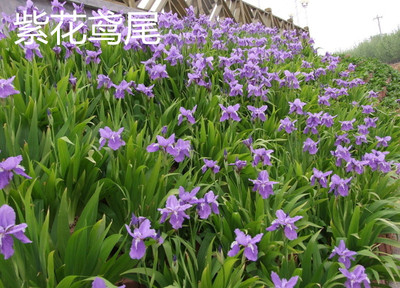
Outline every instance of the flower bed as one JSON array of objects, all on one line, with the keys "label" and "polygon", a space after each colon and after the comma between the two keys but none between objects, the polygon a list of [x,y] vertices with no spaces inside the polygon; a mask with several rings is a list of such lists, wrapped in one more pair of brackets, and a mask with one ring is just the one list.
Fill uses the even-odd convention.
[{"label": "flower bed", "polygon": [[[292,31],[282,31],[257,24],[239,26],[228,18],[212,24],[205,16],[197,17],[189,8],[187,17],[180,19],[171,14],[159,14],[158,23],[161,39],[159,44],[145,44],[134,38],[117,45],[94,39],[78,45],[65,41],[57,45],[57,37],[47,37],[48,43],[18,44],[18,27],[14,27],[12,18],[3,18],[10,35],[0,41],[0,83],[1,111],[0,150],[4,160],[0,164],[0,241],[0,284],[5,287],[113,287],[127,278],[150,287],[295,287],[374,286],[382,280],[399,281],[398,256],[378,251],[379,243],[399,246],[397,242],[378,235],[399,233],[399,116],[377,100],[378,91],[368,90],[354,64],[342,63],[337,56],[317,54],[309,35]],[[122,22],[114,28],[126,37],[126,28]],[[76,24],[76,37],[80,38],[85,26]],[[44,33],[50,35],[55,23],[44,26]],[[22,10],[36,11],[30,1]],[[53,9],[63,10],[62,4],[53,1]],[[111,16],[111,12],[104,9],[94,13]]]}]

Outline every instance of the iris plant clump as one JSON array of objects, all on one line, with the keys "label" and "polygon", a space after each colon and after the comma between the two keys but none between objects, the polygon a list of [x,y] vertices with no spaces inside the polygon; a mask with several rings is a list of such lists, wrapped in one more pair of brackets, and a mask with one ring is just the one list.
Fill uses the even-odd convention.
[{"label": "iris plant clump", "polygon": [[275,288],[292,288],[296,286],[297,282],[299,277],[297,276],[291,277],[289,280],[285,279],[281,279],[277,273],[273,272],[272,271],[271,276]]},{"label": "iris plant clump", "polygon": [[341,240],[339,246],[335,247],[332,252],[329,258],[333,258],[336,254],[338,257],[338,262],[339,262],[343,263],[346,269],[349,269],[351,266],[351,261],[352,259],[354,262],[355,258],[354,257],[357,253],[346,248],[345,243],[343,240]]},{"label": "iris plant clump", "polygon": [[13,77],[12,77],[8,79],[0,79],[0,98],[6,98],[12,95],[17,94],[20,92],[16,90],[12,83],[14,81],[15,77],[14,75]]},{"label": "iris plant clump", "polygon": [[14,173],[22,176],[28,179],[32,179],[30,176],[25,173],[25,168],[22,166],[20,164],[22,160],[22,156],[21,155],[13,157],[9,157],[5,160],[1,162],[0,163],[0,189],[4,188],[9,184],[12,179],[14,175]]},{"label": "iris plant clump", "polygon": [[261,239],[263,235],[262,233],[258,234],[254,237],[247,235],[243,232],[238,229],[234,229],[236,230],[234,231],[236,235],[235,241],[231,243],[231,249],[229,250],[227,255],[232,257],[239,253],[240,247],[241,246],[245,247],[244,248],[244,254],[247,259],[252,261],[256,261],[258,257],[258,249],[256,244],[261,241]]},{"label": "iris plant clump", "polygon": [[[147,238],[152,238],[157,240],[161,245],[163,242],[163,238],[158,235],[155,230],[150,228],[151,224],[150,220],[143,217],[137,217],[133,215],[129,226],[125,225],[128,232],[133,238],[130,252],[129,254],[132,259],[142,259],[145,254],[146,250],[146,246],[144,240]],[[131,226],[134,228],[132,233]]]},{"label": "iris plant clump", "polygon": [[0,207],[0,252],[4,255],[4,259],[10,258],[14,253],[13,242],[14,244],[14,237],[23,243],[31,243],[32,241],[28,239],[24,233],[27,227],[27,223],[15,224],[16,220],[16,215],[14,209],[8,205],[5,204]]},{"label": "iris plant clump", "polygon": [[274,231],[281,227],[284,229],[284,233],[286,237],[290,240],[293,240],[297,238],[297,231],[295,230],[299,229],[293,224],[297,221],[303,218],[303,216],[299,216],[291,217],[288,215],[286,215],[284,211],[280,209],[276,211],[276,215],[277,219],[273,220],[270,226],[265,229],[268,231]]},{"label": "iris plant clump", "polygon": [[126,144],[121,138],[121,133],[123,132],[124,128],[125,127],[121,127],[117,132],[111,130],[110,128],[106,126],[107,127],[99,129],[100,135],[101,136],[99,141],[100,143],[100,149],[107,143],[108,143],[108,147],[115,151]]}]

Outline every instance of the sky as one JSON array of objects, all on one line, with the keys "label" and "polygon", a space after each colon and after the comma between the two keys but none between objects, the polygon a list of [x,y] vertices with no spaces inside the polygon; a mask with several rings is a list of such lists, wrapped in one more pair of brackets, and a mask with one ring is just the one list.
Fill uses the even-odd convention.
[{"label": "sky", "polygon": [[294,23],[302,27],[309,26],[310,33],[315,42],[314,47],[319,48],[319,52],[340,52],[354,47],[360,43],[379,33],[378,20],[372,20],[378,16],[382,16],[380,23],[382,34],[387,33],[391,33],[400,29],[400,0],[310,0],[306,10],[301,4],[301,0],[242,0],[263,9],[271,8],[274,15],[284,19],[289,19],[290,15],[293,15]]}]

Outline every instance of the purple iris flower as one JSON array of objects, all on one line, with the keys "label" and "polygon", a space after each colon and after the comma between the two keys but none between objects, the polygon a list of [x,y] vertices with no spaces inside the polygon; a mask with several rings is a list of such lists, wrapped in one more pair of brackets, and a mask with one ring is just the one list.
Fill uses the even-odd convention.
[{"label": "purple iris flower", "polygon": [[196,195],[200,189],[200,187],[196,187],[194,188],[189,192],[185,191],[184,187],[180,185],[179,190],[179,200],[181,204],[190,204],[192,205],[197,204],[198,200],[196,196]]},{"label": "purple iris flower", "polygon": [[379,171],[385,172],[389,172],[390,170],[390,163],[384,160],[386,156],[389,152],[388,151],[384,152],[382,152],[372,149],[372,153],[366,153],[363,157],[362,155],[362,160],[368,161],[368,165],[371,167],[372,171],[381,170]]},{"label": "purple iris flower", "polygon": [[324,96],[334,99],[337,99],[339,95],[339,91],[340,91],[339,89],[330,87],[328,87],[324,88],[325,92],[324,91]]},{"label": "purple iris flower", "polygon": [[358,78],[357,78],[353,79],[353,80],[349,82],[349,88],[353,88],[361,85],[364,85],[365,83],[362,79]]},{"label": "purple iris flower", "polygon": [[318,150],[317,145],[320,142],[318,141],[316,142],[311,139],[312,138],[307,138],[305,142],[303,144],[303,152],[305,152],[307,151],[312,155],[316,154]]},{"label": "purple iris flower", "polygon": [[363,109],[362,113],[367,114],[373,113],[375,112],[372,106],[370,105],[361,105],[361,106]]},{"label": "purple iris flower", "polygon": [[335,247],[329,257],[329,259],[333,258],[335,255],[339,256],[338,262],[343,263],[346,269],[349,269],[351,266],[351,260],[353,261],[355,260],[354,255],[358,254],[357,253],[346,248],[344,240],[340,240],[340,242],[339,246]]},{"label": "purple iris flower", "polygon": [[355,144],[357,145],[361,145],[363,143],[367,143],[367,139],[365,135],[357,135],[359,136],[355,136]]},{"label": "purple iris flower", "polygon": [[[2,21],[1,21],[3,25],[2,26],[6,25],[7,26],[9,31],[15,31],[18,27],[19,26],[15,24],[16,22],[16,14],[10,15],[7,14],[3,12],[1,13],[2,17]],[[3,28],[4,30],[4,27]]]},{"label": "purple iris flower", "polygon": [[242,143],[246,145],[248,149],[252,150],[251,144],[252,146],[253,140],[251,136],[249,138],[242,141]]},{"label": "purple iris flower", "polygon": [[86,60],[86,64],[93,62],[97,64],[101,63],[100,62],[100,60],[99,56],[102,52],[100,48],[98,51],[94,51],[86,50],[86,55],[87,53]]},{"label": "purple iris flower", "polygon": [[351,158],[349,162],[347,163],[346,168],[346,172],[349,172],[353,171],[358,174],[361,175],[364,171],[364,167],[366,164],[367,166],[369,162],[367,161],[361,161]]},{"label": "purple iris flower", "polygon": [[345,287],[348,288],[361,288],[361,284],[363,284],[365,288],[370,288],[370,281],[368,278],[367,274],[365,274],[365,268],[361,265],[357,265],[351,272],[346,269],[342,268],[339,268],[340,271],[347,279],[345,283]]},{"label": "purple iris flower", "polygon": [[149,71],[150,75],[149,75],[151,80],[154,80],[164,78],[168,78],[168,75],[166,71],[166,65],[164,64],[156,64],[150,68],[149,67]]},{"label": "purple iris flower", "polygon": [[343,71],[339,73],[339,76],[342,78],[348,78],[350,74],[348,71]]},{"label": "purple iris flower", "polygon": [[237,112],[240,107],[240,104],[236,104],[233,106],[224,107],[222,104],[219,104],[219,105],[222,110],[222,115],[220,119],[220,122],[222,122],[226,120],[231,119],[235,121],[241,121],[240,117],[238,116]]},{"label": "purple iris flower", "polygon": [[297,72],[293,73],[287,70],[284,71],[285,77],[281,82],[280,86],[286,86],[292,89],[299,89],[300,87],[299,82],[296,76],[300,74],[300,72]]},{"label": "purple iris flower", "polygon": [[365,135],[369,134],[369,131],[367,126],[362,124],[360,125],[358,125],[358,133],[363,134],[361,135]]},{"label": "purple iris flower", "polygon": [[233,81],[229,83],[230,89],[229,97],[230,96],[234,96],[243,95],[243,85],[242,85],[236,80]]},{"label": "purple iris flower", "polygon": [[73,6],[76,11],[77,14],[86,14],[84,8],[84,4],[82,3],[78,4],[80,5],[73,3],[72,4]]},{"label": "purple iris flower", "polygon": [[66,2],[61,3],[57,0],[52,0],[54,1],[51,1],[52,10],[52,14],[60,14],[60,11],[63,11],[64,13],[65,9],[64,6]]},{"label": "purple iris flower", "polygon": [[277,229],[281,226],[282,227],[284,227],[284,233],[286,237],[290,240],[293,240],[297,238],[297,234],[296,229],[299,229],[293,223],[303,218],[302,216],[296,216],[292,218],[285,214],[283,210],[281,210],[281,209],[276,211],[276,215],[277,219],[273,220],[273,221],[270,226],[265,229],[268,231],[273,231]]},{"label": "purple iris flower", "polygon": [[254,237],[253,238],[249,235],[247,235],[243,232],[238,229],[235,229],[234,231],[236,235],[235,241],[233,242],[232,243],[230,249],[227,254],[228,256],[233,257],[239,253],[240,249],[240,245],[244,246],[245,247],[244,252],[245,257],[249,260],[252,261],[256,261],[258,257],[258,248],[256,244],[256,243],[260,242],[263,235],[262,233],[258,234]]},{"label": "purple iris flower", "polygon": [[308,73],[304,72],[302,72],[302,75],[305,77],[304,82],[308,82],[313,81],[315,80],[315,76],[313,75],[315,75],[313,71],[312,71]]},{"label": "purple iris flower", "polygon": [[129,225],[125,225],[128,232],[133,238],[131,247],[129,255],[133,259],[142,259],[145,254],[146,250],[146,246],[144,240],[149,237],[157,240],[162,243],[164,239],[159,238],[155,230],[150,228],[151,226],[150,220],[140,217],[138,222],[134,227],[133,233],[131,230]]},{"label": "purple iris flower", "polygon": [[7,98],[8,96],[20,93],[19,91],[15,90],[15,88],[12,83],[14,81],[15,77],[15,76],[10,77],[12,78],[6,79],[0,79],[0,98]]},{"label": "purple iris flower", "polygon": [[312,66],[313,64],[304,60],[302,60],[302,64],[301,67],[304,68],[312,68]]},{"label": "purple iris flower", "polygon": [[343,144],[342,143],[342,142],[346,144],[349,144],[350,143],[350,139],[346,136],[348,136],[348,133],[347,133],[340,135],[336,135],[336,140],[334,144],[335,146]]},{"label": "purple iris flower", "polygon": [[307,112],[308,117],[306,121],[306,127],[304,130],[304,134],[307,134],[311,129],[311,133],[314,134],[318,134],[318,130],[315,128],[322,124],[321,119],[321,117],[323,112],[322,111],[318,113],[313,113]]},{"label": "purple iris flower", "polygon": [[176,142],[175,146],[168,146],[166,150],[169,154],[173,156],[175,161],[177,162],[181,162],[184,160],[185,156],[190,157],[190,152],[191,148],[189,139],[188,141],[187,141],[180,139],[178,139],[177,144]]},{"label": "purple iris flower", "polygon": [[190,204],[181,204],[178,200],[175,195],[170,195],[172,196],[169,196],[166,202],[166,208],[158,208],[158,209],[162,214],[162,216],[160,222],[161,223],[165,222],[166,218],[170,216],[170,220],[169,221],[173,228],[177,229],[181,228],[185,217],[187,219],[191,218],[185,213],[185,209],[186,210],[193,206]]},{"label": "purple iris flower", "polygon": [[330,99],[330,97],[328,96],[323,96],[319,95],[318,98],[318,104],[321,105],[329,106],[331,105],[329,101]]},{"label": "purple iris flower", "polygon": [[388,142],[391,140],[391,136],[387,136],[383,137],[375,136],[375,137],[378,141],[377,145],[375,146],[378,147],[386,147],[388,146]]},{"label": "purple iris flower", "polygon": [[254,155],[253,156],[253,164],[252,162],[253,167],[257,166],[257,164],[261,161],[263,165],[267,165],[272,166],[272,164],[270,160],[270,155],[275,151],[270,149],[268,150],[267,150],[264,148],[255,149],[255,151],[251,146],[251,151]]},{"label": "purple iris flower", "polygon": [[349,69],[347,70],[351,72],[355,71],[356,65],[355,65],[351,63],[350,62],[347,69]]},{"label": "purple iris flower", "polygon": [[[227,82],[231,82],[236,81],[235,76],[236,76],[235,71],[233,71],[227,67],[224,68],[223,78],[224,76],[224,81]],[[248,87],[248,91],[249,89],[251,87]],[[250,91],[249,92],[250,94]]]},{"label": "purple iris flower", "polygon": [[2,189],[7,186],[13,177],[13,172],[24,177],[28,179],[33,179],[25,173],[25,168],[18,164],[22,161],[22,157],[23,156],[19,155],[14,157],[9,157],[5,160],[1,162],[0,163],[0,189]]},{"label": "purple iris flower", "polygon": [[274,272],[271,273],[271,278],[274,284],[274,287],[277,288],[293,288],[296,286],[299,276],[296,276],[292,277],[288,280],[283,278],[284,279],[280,279],[278,275]]},{"label": "purple iris flower", "polygon": [[341,195],[342,196],[347,196],[349,191],[349,186],[348,186],[352,178],[352,177],[344,179],[340,178],[338,175],[334,174],[331,178],[331,182],[329,186],[330,188],[330,190],[328,192],[334,191],[335,196]]},{"label": "purple iris flower", "polygon": [[290,134],[292,132],[296,130],[298,130],[297,129],[294,124],[298,121],[297,120],[291,121],[292,120],[288,117],[285,118],[280,120],[280,125],[278,129],[278,131],[285,129],[286,133]]},{"label": "purple iris flower", "polygon": [[356,120],[357,119],[353,119],[349,121],[339,121],[341,124],[341,130],[344,131],[348,131],[353,129],[353,124]]},{"label": "purple iris flower", "polygon": [[315,185],[315,182],[317,179],[322,188],[327,188],[327,178],[333,171],[322,172],[315,168],[313,168],[313,174],[310,179],[311,181],[311,185]]},{"label": "purple iris flower", "polygon": [[351,159],[352,158],[351,155],[350,150],[352,146],[346,147],[340,146],[342,145],[337,145],[337,147],[335,151],[331,151],[331,154],[336,157],[336,161],[335,163],[338,167],[342,165],[342,160],[346,163],[348,163]]},{"label": "purple iris flower", "polygon": [[272,191],[273,185],[274,184],[276,184],[280,182],[270,181],[269,180],[269,175],[267,171],[263,170],[264,171],[260,171],[257,180],[249,179],[254,184],[253,191],[258,191],[262,197],[263,199],[267,199],[269,196],[274,194],[273,189]]},{"label": "purple iris flower", "polygon": [[322,68],[317,68],[315,71],[315,77],[318,78],[322,75],[326,75],[326,69],[321,67]]},{"label": "purple iris flower", "polygon": [[119,99],[125,97],[125,92],[126,92],[131,95],[133,95],[132,89],[131,88],[132,82],[128,82],[124,80],[123,79],[119,85],[112,84],[116,89],[115,93],[114,94],[115,98]]},{"label": "purple iris flower", "polygon": [[334,123],[334,120],[333,119],[337,116],[332,116],[328,113],[324,113],[321,117],[321,125],[324,125],[329,128],[330,127],[332,127]]},{"label": "purple iris flower", "polygon": [[154,84],[148,87],[147,87],[143,84],[138,84],[135,89],[140,92],[141,92],[147,96],[149,98],[154,98],[153,87],[155,86]]},{"label": "purple iris flower", "polygon": [[[141,45],[141,41],[140,43],[139,40],[134,38],[130,38],[127,44],[126,42],[123,48],[125,51],[132,50],[130,49],[135,50],[143,49]],[[146,69],[147,71],[147,68]]]},{"label": "purple iris flower", "polygon": [[387,173],[391,171],[391,167],[392,161],[388,162],[389,161],[382,161],[378,163],[378,170],[384,173]]},{"label": "purple iris flower", "polygon": [[14,239],[13,239],[12,235],[23,243],[31,243],[32,241],[28,239],[24,233],[27,227],[27,223],[22,223],[15,226],[16,216],[15,212],[12,207],[5,204],[0,207],[0,253],[4,254],[4,259],[8,259],[14,254],[13,243]]},{"label": "purple iris flower", "polygon": [[375,92],[371,90],[372,91],[367,92],[369,93],[368,98],[378,98],[378,92]]},{"label": "purple iris flower", "polygon": [[205,194],[204,197],[199,199],[197,203],[197,210],[200,218],[203,219],[207,219],[211,214],[211,212],[216,213],[214,214],[219,214],[219,210],[218,207],[219,205],[217,201],[218,195],[214,195],[214,192],[210,190],[210,191]]},{"label": "purple iris flower", "polygon": [[267,108],[267,105],[263,105],[259,108],[254,107],[254,106],[249,105],[247,106],[248,110],[252,112],[252,118],[253,122],[256,118],[258,118],[262,121],[265,121],[266,119],[265,112]]},{"label": "purple iris flower", "polygon": [[97,80],[98,84],[97,89],[101,89],[99,88],[103,87],[107,89],[110,89],[113,85],[113,84],[109,77],[105,75],[101,74],[100,73],[97,77]]},{"label": "purple iris flower", "polygon": [[65,58],[67,59],[68,58],[72,55],[75,49],[77,53],[82,55],[83,54],[81,50],[74,44],[69,42],[62,42],[62,44],[66,50]]},{"label": "purple iris flower", "polygon": [[236,156],[236,161],[233,163],[227,164],[230,166],[235,166],[235,170],[238,172],[240,172],[243,168],[247,166],[247,161],[237,159],[239,158],[237,157]]},{"label": "purple iris flower", "polygon": [[239,76],[242,80],[244,78],[248,78],[248,79],[260,77],[262,75],[261,72],[260,67],[256,64],[250,61],[248,61],[248,62],[244,64],[243,69],[240,69],[239,67],[238,71],[240,72]]},{"label": "purple iris flower", "polygon": [[157,140],[158,143],[153,143],[146,147],[147,152],[155,152],[159,150],[161,148],[163,152],[166,152],[166,149],[169,147],[173,147],[173,145],[175,142],[175,134],[172,134],[169,138],[165,138],[163,137],[158,135],[156,136]]},{"label": "purple iris flower", "polygon": [[219,172],[220,168],[221,167],[217,165],[218,161],[209,160],[207,159],[203,159],[205,165],[203,165],[201,169],[203,173],[205,173],[207,169],[212,169],[213,173],[215,174]]},{"label": "purple iris flower", "polygon": [[171,66],[176,66],[178,61],[181,62],[183,61],[183,57],[179,50],[176,46],[172,45],[171,44],[170,50],[165,52],[167,55],[168,56],[164,59],[170,62]]},{"label": "purple iris flower", "polygon": [[396,169],[395,173],[398,175],[400,175],[400,163],[393,163],[393,165],[394,165]]},{"label": "purple iris flower", "polygon": [[304,114],[303,108],[306,104],[307,103],[303,102],[299,99],[295,99],[293,102],[289,102],[290,107],[289,114],[296,112],[296,114],[302,115],[303,114]]},{"label": "purple iris flower", "polygon": [[124,128],[125,127],[121,127],[117,132],[112,131],[107,125],[104,129],[102,128],[99,129],[100,135],[101,136],[99,140],[100,144],[99,150],[100,149],[104,146],[108,139],[108,147],[115,151],[126,144],[121,138],[121,133],[123,132]]},{"label": "purple iris flower", "polygon": [[[32,15],[36,12],[38,16],[42,14],[43,14],[44,11],[39,11],[38,7],[35,6],[32,0],[26,0],[26,2],[25,6],[19,6],[16,8],[16,12],[20,14],[20,15],[25,13],[28,15]],[[42,16],[37,20],[44,21]]]},{"label": "purple iris flower", "polygon": [[183,121],[183,117],[186,117],[189,123],[194,124],[196,120],[195,119],[193,115],[195,112],[197,108],[197,106],[196,104],[192,110],[187,110],[183,107],[180,107],[179,112],[180,110],[180,114],[178,116],[178,126],[181,125],[182,121]]},{"label": "purple iris flower", "polygon": [[26,45],[23,47],[25,52],[25,58],[31,62],[35,54],[40,58],[43,58],[43,56],[40,51],[39,46],[40,48],[40,45],[34,42],[33,43]]},{"label": "purple iris flower", "polygon": [[195,55],[190,55],[193,60],[192,65],[194,70],[199,71],[203,71],[207,66],[212,70],[213,70],[213,66],[212,62],[214,58],[212,56],[208,57],[204,57],[204,54],[202,53],[198,53]]},{"label": "purple iris flower", "polygon": [[[98,277],[97,277],[93,280],[92,284],[92,288],[107,288],[107,286],[105,282],[102,278]],[[118,286],[118,288],[124,288],[127,286],[123,285],[122,286]]]},{"label": "purple iris flower", "polygon": [[211,86],[211,81],[207,82],[205,80],[205,75],[202,74],[201,71],[196,71],[192,73],[188,73],[188,79],[187,86],[190,86],[192,82],[193,82],[201,86],[207,87],[210,88]]},{"label": "purple iris flower", "polygon": [[77,83],[77,79],[71,72],[70,76],[69,81],[73,88],[74,90],[75,88]]},{"label": "purple iris flower", "polygon": [[268,93],[268,89],[263,89],[263,85],[254,85],[250,83],[248,83],[247,88],[248,93],[247,96],[249,97],[254,96],[258,97],[262,97],[263,102],[264,101],[268,101],[266,100],[268,99],[266,95]]},{"label": "purple iris flower", "polygon": [[365,125],[369,128],[376,128],[376,123],[378,119],[377,117],[373,118],[367,117],[365,118],[364,119]]},{"label": "purple iris flower", "polygon": [[166,125],[161,128],[161,132],[164,136],[167,132],[168,128]]}]

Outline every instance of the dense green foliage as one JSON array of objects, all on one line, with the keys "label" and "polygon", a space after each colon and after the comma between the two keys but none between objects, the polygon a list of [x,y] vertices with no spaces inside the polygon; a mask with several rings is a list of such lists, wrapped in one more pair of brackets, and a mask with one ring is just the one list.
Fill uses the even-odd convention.
[{"label": "dense green foliage", "polygon": [[349,57],[345,55],[340,55],[343,62],[357,64],[356,71],[366,83],[367,90],[379,91],[380,95],[379,97],[381,104],[391,109],[396,110],[400,108],[400,102],[398,101],[400,98],[400,72],[394,69],[388,65],[374,58],[354,57]]},{"label": "dense green foliage", "polygon": [[400,62],[400,29],[390,34],[378,35],[372,37],[368,40],[362,42],[352,49],[342,52],[342,53],[350,55],[356,57],[362,57],[375,58],[385,63],[395,63]]}]

